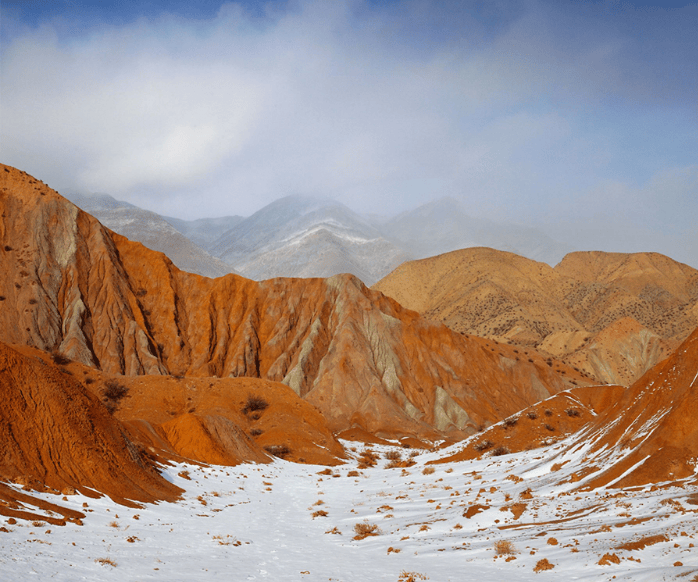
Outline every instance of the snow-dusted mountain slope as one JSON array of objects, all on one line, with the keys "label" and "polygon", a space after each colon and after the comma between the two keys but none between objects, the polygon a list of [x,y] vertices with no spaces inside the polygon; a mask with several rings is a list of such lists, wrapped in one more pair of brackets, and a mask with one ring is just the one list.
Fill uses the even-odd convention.
[{"label": "snow-dusted mountain slope", "polygon": [[[128,508],[108,500],[67,495],[60,504],[86,514],[80,525],[51,526],[41,519],[50,515],[39,508],[34,522],[0,518],[0,569],[3,579],[106,580],[241,581],[246,580],[334,582],[461,582],[468,579],[481,582],[558,580],[648,582],[697,579],[698,573],[696,487],[680,482],[678,486],[586,491],[571,479],[583,461],[584,450],[573,458],[559,459],[566,442],[513,455],[489,456],[480,460],[428,465],[430,461],[450,455],[463,444],[434,452],[407,450],[397,446],[372,446],[344,441],[354,458],[343,466],[328,468],[277,461],[270,465],[244,464],[232,467],[179,464],[164,469],[167,478],[186,491],[179,502]],[[359,468],[359,455],[370,448],[379,459],[375,468]],[[386,469],[387,455],[415,463],[411,466]],[[32,493],[36,497],[56,503],[56,495]]]},{"label": "snow-dusted mountain slope", "polygon": [[164,253],[179,269],[209,277],[217,277],[236,271],[227,264],[209,254],[176,229],[160,215],[117,200],[106,194],[83,195],[76,193],[70,193],[65,196],[83,210],[93,215],[108,228],[132,240],[140,242],[149,248]]},{"label": "snow-dusted mountain slope", "polygon": [[418,259],[434,256],[459,249],[482,246],[510,252],[554,266],[569,252],[574,249],[552,239],[537,229],[475,218],[468,215],[467,210],[460,202],[451,198],[443,198],[401,214],[383,224],[380,228],[383,235]]},{"label": "snow-dusted mountain slope", "polygon": [[384,239],[378,231],[365,220],[342,204],[335,201],[301,196],[288,196],[272,203],[241,222],[222,236],[212,248],[211,252],[233,266],[240,274],[253,279],[261,280],[279,276],[294,277],[325,277],[347,272],[356,275],[367,284],[371,284],[410,257],[400,248]]},{"label": "snow-dusted mountain slope", "polygon": [[210,252],[211,248],[218,238],[244,220],[243,216],[234,215],[215,218],[205,218],[193,220],[186,220],[165,216],[162,217],[182,234],[188,238],[198,246],[208,252]]}]

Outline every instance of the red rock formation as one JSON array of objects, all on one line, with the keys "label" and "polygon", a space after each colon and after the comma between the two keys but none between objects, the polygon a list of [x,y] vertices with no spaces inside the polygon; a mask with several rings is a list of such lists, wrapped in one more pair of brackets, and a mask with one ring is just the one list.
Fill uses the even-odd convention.
[{"label": "red rock formation", "polygon": [[109,231],[40,182],[15,169],[0,167],[0,198],[3,214],[0,231],[0,268],[5,275],[0,287],[0,340],[59,351],[76,360],[116,375],[168,374],[204,377],[255,377],[283,383],[321,411],[334,431],[360,426],[375,433],[433,436],[439,431],[463,434],[502,418],[571,385],[549,367],[520,358],[511,348],[454,333],[444,326],[426,320],[347,275],[326,279],[275,279],[258,283],[233,275],[212,280],[180,271],[164,256]]},{"label": "red rock formation", "polygon": [[126,436],[126,430],[86,388],[71,375],[38,359],[27,357],[0,342],[0,480],[17,482],[30,487],[44,485],[58,492],[70,486],[89,496],[95,496],[94,490],[102,492],[121,502],[128,500],[146,502],[177,497],[180,490],[159,476],[149,458]]}]

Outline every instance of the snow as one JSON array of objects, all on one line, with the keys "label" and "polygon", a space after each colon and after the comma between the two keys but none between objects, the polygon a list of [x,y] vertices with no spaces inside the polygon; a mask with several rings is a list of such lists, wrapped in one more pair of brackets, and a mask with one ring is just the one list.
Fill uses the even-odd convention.
[{"label": "snow", "polygon": [[[383,457],[375,468],[358,470],[358,478],[347,474],[358,469],[354,459],[324,475],[324,467],[294,464],[279,460],[271,465],[204,466],[180,464],[162,468],[166,477],[187,491],[180,501],[130,509],[109,500],[70,496],[62,504],[88,513],[82,526],[72,524],[62,527],[20,521],[12,526],[0,518],[8,532],[0,532],[0,580],[52,579],[61,580],[343,581],[399,581],[403,572],[419,573],[430,581],[487,582],[542,580],[619,580],[643,582],[692,578],[698,574],[698,552],[690,546],[696,542],[698,507],[689,503],[698,488],[677,487],[582,491],[568,477],[579,469],[588,447],[566,450],[564,442],[542,449],[480,460],[430,465],[426,463],[452,454],[458,446],[416,455],[414,467],[387,469]],[[620,544],[663,533],[669,539],[638,550],[616,549]],[[354,525],[365,522],[378,526],[380,535],[354,540]],[[494,543],[510,541],[516,551],[513,560],[495,556]],[[395,447],[372,446],[378,454],[397,449],[405,460],[412,451]],[[602,566],[597,563],[605,553],[617,555],[621,563]],[[555,568],[536,574],[533,567],[545,557]],[[517,520],[509,508],[515,503],[526,503],[526,510]],[[346,449],[358,454],[366,445],[345,442]],[[468,518],[463,513],[476,503],[483,510]],[[35,494],[56,503],[55,495]]]}]

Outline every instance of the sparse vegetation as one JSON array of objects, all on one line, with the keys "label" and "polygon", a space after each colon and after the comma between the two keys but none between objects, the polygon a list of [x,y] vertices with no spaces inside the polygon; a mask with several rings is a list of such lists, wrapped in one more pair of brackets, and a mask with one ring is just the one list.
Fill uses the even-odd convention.
[{"label": "sparse vegetation", "polygon": [[327,517],[328,515],[327,511],[323,510],[317,510],[312,514],[312,518],[314,519],[317,517]]},{"label": "sparse vegetation", "polygon": [[400,574],[398,578],[398,582],[417,582],[424,581],[429,579],[426,575],[416,572],[408,572],[403,570]]},{"label": "sparse vegetation", "polygon": [[435,471],[436,470],[432,467],[425,467],[422,472],[423,475],[430,475],[434,473]]},{"label": "sparse vegetation", "polygon": [[498,446],[498,447],[494,449],[491,453],[492,456],[501,456],[507,454],[511,453],[510,452],[508,448],[504,446]]},{"label": "sparse vegetation", "polygon": [[384,454],[385,458],[392,461],[397,461],[401,460],[401,453],[395,450],[391,450]]},{"label": "sparse vegetation", "polygon": [[556,430],[555,429],[552,425],[548,424],[546,424],[544,425],[547,430],[552,432]]},{"label": "sparse vegetation", "polygon": [[552,410],[548,409],[545,410],[545,415],[548,417],[552,416],[553,413]]},{"label": "sparse vegetation", "polygon": [[118,564],[109,558],[99,558],[94,561],[104,566],[108,565],[113,567],[117,567]]},{"label": "sparse vegetation", "polygon": [[578,417],[581,415],[580,414],[579,410],[572,408],[566,409],[566,414],[570,417]]},{"label": "sparse vegetation", "polygon": [[376,536],[380,535],[380,531],[377,525],[365,521],[360,523],[355,524],[354,529],[355,533],[354,540],[361,540],[367,537],[372,536]]},{"label": "sparse vegetation", "polygon": [[253,428],[255,429],[250,430],[250,435],[253,437],[260,436],[264,432],[263,430],[258,428]]},{"label": "sparse vegetation", "polygon": [[284,444],[285,445],[273,445],[265,446],[264,449],[269,453],[274,456],[284,459],[291,454],[291,450],[288,446]]},{"label": "sparse vegetation", "polygon": [[518,421],[518,417],[510,417],[506,419],[505,419],[503,423],[503,425],[505,429],[516,425]]},{"label": "sparse vegetation", "polygon": [[516,549],[512,542],[508,540],[499,540],[494,543],[494,549],[496,554],[500,556],[508,556],[513,555],[517,553]]},{"label": "sparse vegetation", "polygon": [[57,351],[51,352],[51,358],[54,363],[61,366],[69,364],[73,361],[63,354]]},{"label": "sparse vegetation", "polygon": [[241,412],[246,415],[251,412],[264,411],[269,405],[267,401],[262,397],[258,395],[249,395],[245,404]]},{"label": "sparse vegetation", "polygon": [[110,379],[105,382],[102,392],[103,401],[109,412],[113,413],[122,399],[128,395],[128,388],[114,379]]},{"label": "sparse vegetation", "polygon": [[473,447],[476,451],[481,452],[486,450],[494,446],[493,442],[489,440],[484,440],[474,445],[474,447]]},{"label": "sparse vegetation", "polygon": [[527,413],[527,417],[532,420],[536,420],[538,417],[538,415],[536,411],[532,410]]}]

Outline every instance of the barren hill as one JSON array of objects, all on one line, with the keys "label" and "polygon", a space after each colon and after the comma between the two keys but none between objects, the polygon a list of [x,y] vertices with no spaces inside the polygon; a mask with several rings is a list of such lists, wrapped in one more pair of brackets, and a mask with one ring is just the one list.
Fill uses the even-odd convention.
[{"label": "barren hill", "polygon": [[230,224],[230,220],[189,222],[183,221],[176,222],[181,230],[187,229],[188,235],[183,234],[163,217],[157,214],[117,200],[110,196],[102,194],[88,195],[70,194],[69,199],[82,209],[94,216],[105,226],[132,240],[140,242],[149,248],[166,254],[180,269],[210,277],[220,276],[236,271],[228,265],[199,247],[194,241],[199,231],[206,228],[210,231],[215,231],[215,227],[212,223],[221,222],[225,225]]},{"label": "barren hill", "polygon": [[656,253],[627,254],[592,252],[571,253],[555,268],[513,254],[486,248],[473,248],[403,264],[373,287],[431,319],[441,321],[456,331],[474,334],[528,348],[558,358],[603,382],[628,385],[671,352],[698,324],[698,271]]},{"label": "barren hill", "polygon": [[537,356],[524,357],[513,348],[462,335],[427,320],[347,275],[326,279],[275,279],[258,283],[232,274],[213,280],[178,270],[169,259],[104,228],[99,222],[32,177],[11,167],[0,169],[0,190],[4,217],[0,225],[0,267],[5,274],[0,291],[0,340],[58,351],[75,360],[113,374],[259,378],[284,383],[322,412],[333,431],[356,427],[387,434],[435,435],[435,430],[464,435],[582,380],[572,369],[553,369]]}]

